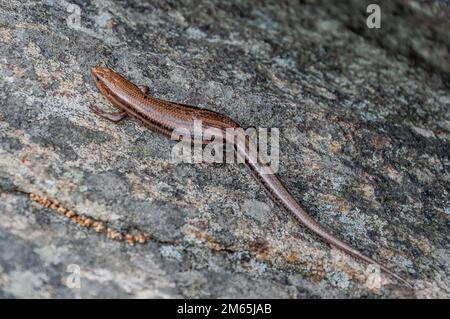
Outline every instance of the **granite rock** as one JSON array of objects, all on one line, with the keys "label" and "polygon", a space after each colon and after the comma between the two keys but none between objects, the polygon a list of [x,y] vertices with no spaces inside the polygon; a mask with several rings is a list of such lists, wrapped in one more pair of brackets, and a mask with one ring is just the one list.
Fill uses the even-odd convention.
[{"label": "granite rock", "polygon": [[[364,5],[356,2],[266,1],[188,1],[183,5],[173,1],[0,1],[0,296],[7,298],[83,298],[107,297],[158,298],[238,297],[267,298],[421,298],[450,298],[449,203],[449,139],[450,81],[448,20],[412,0],[406,7],[401,0],[381,3],[383,18],[380,30],[366,29]],[[408,279],[415,286],[412,290],[384,275],[372,274],[369,266],[321,242],[275,205],[242,164],[172,164],[169,157],[174,143],[131,120],[115,125],[95,115],[86,107],[92,103],[107,109],[108,105],[91,80],[89,70],[94,65],[108,65],[136,83],[149,85],[152,95],[219,111],[245,126],[280,128],[280,178],[311,215],[336,235]],[[29,193],[57,201],[72,211],[101,222],[120,233],[142,232],[148,235],[146,243],[130,245],[85,227],[30,199]],[[443,10],[449,10],[447,1],[430,1]],[[411,31],[414,21],[419,21],[417,30]]]}]

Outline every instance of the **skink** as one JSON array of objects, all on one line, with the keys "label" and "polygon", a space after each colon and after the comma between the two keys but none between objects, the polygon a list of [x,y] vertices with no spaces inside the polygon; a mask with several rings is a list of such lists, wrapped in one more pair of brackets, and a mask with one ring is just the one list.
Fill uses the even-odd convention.
[{"label": "skink", "polygon": [[[106,112],[93,105],[89,105],[95,113],[113,122],[117,122],[128,116],[136,118],[152,130],[170,137],[173,131],[181,128],[189,131],[195,139],[194,120],[202,120],[202,133],[208,129],[224,131],[228,128],[239,128],[238,124],[229,118],[216,112],[188,105],[162,100],[148,95],[148,87],[135,85],[108,67],[92,67],[91,74],[100,92],[119,110],[113,113]],[[360,252],[331,234],[323,227],[308,215],[304,207],[292,196],[279,179],[273,172],[267,172],[268,166],[260,163],[258,156],[251,152],[246,151],[249,141],[247,140],[243,143],[239,143],[234,139],[226,142],[234,143],[237,153],[245,158],[245,162],[251,170],[254,176],[260,181],[271,196],[279,205],[294,216],[299,222],[326,242],[346,252],[353,256],[369,263],[377,265],[388,274],[410,287],[412,286],[403,278],[393,272],[385,266]]]}]

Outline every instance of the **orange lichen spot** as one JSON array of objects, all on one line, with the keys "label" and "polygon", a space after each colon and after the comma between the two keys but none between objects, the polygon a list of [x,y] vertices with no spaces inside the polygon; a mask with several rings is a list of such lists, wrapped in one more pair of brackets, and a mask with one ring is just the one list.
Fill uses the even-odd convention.
[{"label": "orange lichen spot", "polygon": [[82,225],[80,226],[85,226],[85,220],[88,219],[84,216],[80,215],[76,218],[78,224]]},{"label": "orange lichen spot", "polygon": [[93,223],[93,220],[90,218],[86,218],[84,221],[84,226],[89,227],[91,227]]},{"label": "orange lichen spot", "polygon": [[294,252],[290,253],[287,257],[287,261],[290,263],[296,263],[299,259],[298,254]]},{"label": "orange lichen spot", "polygon": [[135,239],[134,241],[134,236],[130,234],[126,234],[125,237],[125,239],[127,243],[128,244],[132,246],[134,245]]},{"label": "orange lichen spot", "polygon": [[[96,220],[91,217],[82,214],[78,214],[73,211],[66,208],[60,203],[57,201],[48,199],[33,193],[29,193],[29,198],[45,207],[51,209],[60,215],[62,215],[70,219],[70,221],[82,227],[90,228],[94,229],[98,233],[102,233],[106,230],[105,223],[102,221]],[[136,243],[144,244],[150,236],[143,234],[134,235],[132,234],[125,234],[115,230],[111,228],[107,228],[107,238],[112,240],[119,241],[124,241],[128,244],[132,246]]]},{"label": "orange lichen spot", "polygon": [[67,211],[67,209],[61,206],[57,208],[57,212],[60,214],[64,215]]},{"label": "orange lichen spot", "polygon": [[145,243],[147,239],[146,236],[145,236],[141,234],[141,235],[134,236],[135,238],[134,237],[135,241],[136,241],[140,243]]},{"label": "orange lichen spot", "polygon": [[66,211],[65,215],[66,217],[71,218],[75,216],[76,215],[73,211],[69,210],[67,211]]},{"label": "orange lichen spot", "polygon": [[75,216],[73,216],[69,219],[74,223],[77,223],[77,218],[79,217]]},{"label": "orange lichen spot", "polygon": [[94,230],[99,233],[103,232],[105,229],[105,227],[103,223],[101,222],[94,222],[92,226],[93,226]]},{"label": "orange lichen spot", "polygon": [[124,237],[121,233],[111,228],[108,228],[107,231],[107,235],[108,239],[122,241]]},{"label": "orange lichen spot", "polygon": [[196,239],[205,243],[207,247],[213,250],[218,251],[222,251],[226,249],[226,247],[220,243],[210,234],[196,230],[192,230],[192,234]]}]

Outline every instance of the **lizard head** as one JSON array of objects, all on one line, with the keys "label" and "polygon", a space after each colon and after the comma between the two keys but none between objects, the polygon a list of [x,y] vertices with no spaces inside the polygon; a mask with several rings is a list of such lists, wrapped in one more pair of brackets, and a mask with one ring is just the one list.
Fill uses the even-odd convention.
[{"label": "lizard head", "polygon": [[91,75],[99,89],[101,85],[106,85],[109,80],[114,77],[115,72],[111,69],[106,67],[92,67],[91,70]]},{"label": "lizard head", "polygon": [[103,95],[107,97],[115,92],[125,91],[128,94],[142,94],[141,90],[135,85],[130,82],[119,74],[113,70],[107,67],[91,67],[91,74],[96,85]]}]

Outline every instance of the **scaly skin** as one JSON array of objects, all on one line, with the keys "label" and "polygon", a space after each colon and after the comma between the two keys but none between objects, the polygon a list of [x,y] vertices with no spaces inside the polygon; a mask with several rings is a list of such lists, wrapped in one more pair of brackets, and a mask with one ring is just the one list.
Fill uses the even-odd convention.
[{"label": "scaly skin", "polygon": [[[217,130],[225,133],[226,128],[239,128],[238,124],[227,117],[215,112],[196,107],[163,100],[147,95],[147,89],[133,84],[109,68],[101,67],[92,67],[91,72],[92,76],[101,93],[120,111],[115,113],[106,113],[95,107],[91,107],[96,113],[116,123],[128,115],[138,119],[149,128],[170,137],[174,129],[184,129],[189,131],[194,138],[194,120],[201,120],[203,132],[209,129]],[[377,265],[385,272],[410,287],[409,283],[400,276],[394,273],[385,266],[368,257],[331,234],[307,214],[305,208],[293,197],[274,173],[265,165],[261,164],[257,157],[248,151],[249,142],[248,138],[238,143],[239,137],[234,137],[226,142],[233,143],[239,155],[244,157],[246,162],[256,179],[258,179],[276,202],[295,217],[299,222],[326,242],[350,254],[371,264]]]}]

